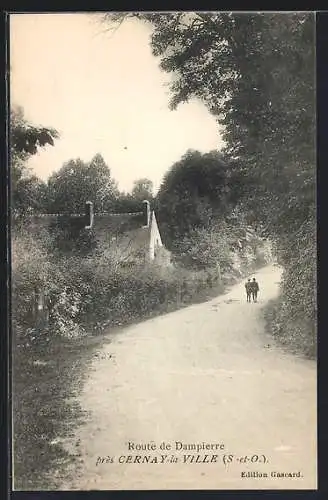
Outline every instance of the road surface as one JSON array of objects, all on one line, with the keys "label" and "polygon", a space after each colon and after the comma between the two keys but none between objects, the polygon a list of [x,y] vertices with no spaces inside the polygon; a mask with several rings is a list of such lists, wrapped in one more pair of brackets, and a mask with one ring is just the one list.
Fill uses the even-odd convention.
[{"label": "road surface", "polygon": [[[268,265],[255,274],[260,286],[259,303],[246,303],[244,283],[233,286],[229,292],[208,302],[191,306],[124,329],[113,338],[109,336],[94,360],[80,399],[81,406],[89,412],[89,417],[65,446],[78,451],[82,461],[81,469],[69,479],[63,480],[60,489],[100,490],[165,489],[316,489],[316,366],[314,362],[297,357],[282,350],[265,331],[261,311],[266,302],[277,295],[281,269]],[[278,477],[277,473],[297,475]],[[166,450],[159,449],[164,441]]]}]

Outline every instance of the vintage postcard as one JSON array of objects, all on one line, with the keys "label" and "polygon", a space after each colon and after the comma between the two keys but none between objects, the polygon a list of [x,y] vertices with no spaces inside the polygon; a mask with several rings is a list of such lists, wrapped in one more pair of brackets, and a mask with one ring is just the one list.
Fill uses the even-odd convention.
[{"label": "vintage postcard", "polygon": [[10,135],[12,311],[12,490],[317,490],[316,161],[315,14],[311,12],[180,12],[24,13],[10,14]]}]

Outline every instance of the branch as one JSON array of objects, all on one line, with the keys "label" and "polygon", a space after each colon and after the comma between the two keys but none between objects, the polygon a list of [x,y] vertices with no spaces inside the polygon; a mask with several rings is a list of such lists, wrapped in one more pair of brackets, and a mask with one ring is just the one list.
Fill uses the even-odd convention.
[{"label": "branch", "polygon": [[95,36],[106,33],[112,33],[111,37],[113,37],[117,31],[128,18],[137,17],[137,13],[109,13],[111,14],[105,13],[101,19],[101,23],[105,24],[109,22],[113,24],[113,26],[109,26],[98,33]]}]

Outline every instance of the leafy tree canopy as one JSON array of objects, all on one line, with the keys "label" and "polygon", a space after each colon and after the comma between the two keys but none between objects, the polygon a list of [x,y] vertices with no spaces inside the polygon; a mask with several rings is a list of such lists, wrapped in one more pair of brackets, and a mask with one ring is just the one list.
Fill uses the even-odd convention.
[{"label": "leafy tree canopy", "polygon": [[224,217],[228,213],[233,195],[234,184],[238,187],[238,183],[234,183],[235,172],[223,158],[220,152],[215,151],[205,154],[190,150],[182,157],[180,161],[174,164],[164,177],[156,199],[158,215],[165,238],[169,246],[179,239],[183,237],[195,228],[205,228],[210,226],[213,220]]},{"label": "leafy tree canopy", "polygon": [[111,176],[110,169],[101,155],[97,153],[90,162],[85,162],[78,158],[70,160],[66,163],[56,172],[52,174],[48,180],[49,204],[49,210],[54,213],[79,213],[83,212],[86,200],[94,202],[94,210],[99,212],[109,209],[118,192],[116,184]]},{"label": "leafy tree canopy", "polygon": [[10,159],[11,181],[12,207],[13,213],[21,216],[31,211],[43,211],[46,204],[46,184],[30,172],[27,166],[27,161],[29,157],[37,153],[39,150],[47,145],[54,145],[54,139],[58,137],[58,132],[52,128],[38,127],[31,124],[24,118],[23,108],[19,107],[13,107],[10,114]]},{"label": "leafy tree canopy", "polygon": [[146,178],[142,178],[134,181],[133,189],[131,194],[134,199],[142,201],[147,200],[151,201],[153,198],[153,182],[150,180]]},{"label": "leafy tree canopy", "polygon": [[257,218],[265,223],[272,236],[276,237],[293,227],[296,231],[300,221],[304,220],[314,210],[315,150],[315,94],[314,90],[315,60],[315,24],[313,13],[225,13],[180,12],[152,14],[147,13],[104,15],[104,22],[120,23],[128,17],[134,16],[153,25],[151,42],[154,55],[159,57],[161,69],[172,74],[171,93],[171,107],[174,108],[194,97],[201,99],[223,127],[227,156],[238,160],[239,168],[248,177],[254,179],[254,186],[249,192],[247,198],[249,207],[256,212]]},{"label": "leafy tree canopy", "polygon": [[16,107],[11,110],[10,121],[10,143],[12,151],[18,154],[35,155],[38,151],[38,149],[48,145],[54,145],[54,139],[58,138],[58,133],[54,128],[35,126],[25,121],[24,114],[22,107]]}]

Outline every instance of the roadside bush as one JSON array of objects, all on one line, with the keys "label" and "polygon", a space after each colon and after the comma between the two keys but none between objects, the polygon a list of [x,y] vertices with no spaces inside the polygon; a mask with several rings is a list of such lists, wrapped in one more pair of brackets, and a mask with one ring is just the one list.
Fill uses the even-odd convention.
[{"label": "roadside bush", "polygon": [[280,262],[284,267],[281,284],[281,293],[279,299],[273,307],[271,328],[274,334],[284,343],[309,356],[315,357],[317,349],[317,329],[316,322],[317,312],[316,289],[316,251],[315,224],[313,220],[308,220],[293,234],[280,239],[277,245],[277,254]]},{"label": "roadside bush", "polygon": [[176,257],[177,262],[189,269],[197,269],[195,270],[210,268],[217,266],[224,272],[232,267],[232,262],[229,241],[225,227],[219,228],[214,228],[210,227],[208,228],[194,229],[182,239],[177,247],[178,253]]},{"label": "roadside bush", "polygon": [[266,264],[272,261],[272,255],[270,241],[265,241],[251,228],[242,221],[227,224],[224,220],[220,221],[216,220],[207,228],[195,229],[189,232],[176,246],[175,262],[186,268],[196,270],[206,270],[216,268],[221,275],[236,277],[241,277],[253,270]]},{"label": "roadside bush", "polygon": [[[72,274],[67,273],[67,269],[62,260],[58,262],[49,251],[51,244],[51,239],[46,231],[39,233],[38,238],[21,228],[12,238],[12,307],[14,332],[19,342],[27,342],[40,339],[49,333],[67,336],[78,336],[80,332],[76,319],[82,303],[82,293],[72,287],[73,278]],[[39,311],[39,300],[41,294],[43,298],[43,313]],[[42,315],[42,321],[39,320]]]},{"label": "roadside bush", "polygon": [[36,315],[37,301],[39,290],[47,289],[53,282],[51,278],[54,274],[54,270],[50,263],[47,251],[47,235],[40,232],[39,239],[22,230],[12,236],[12,312],[16,323],[27,329],[33,327]]}]

